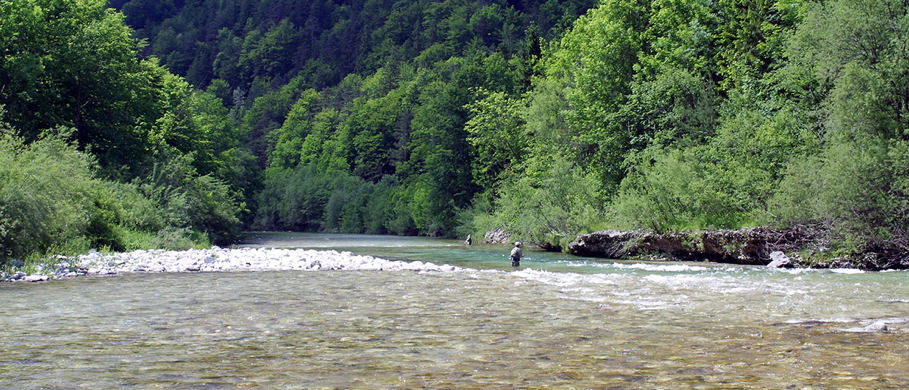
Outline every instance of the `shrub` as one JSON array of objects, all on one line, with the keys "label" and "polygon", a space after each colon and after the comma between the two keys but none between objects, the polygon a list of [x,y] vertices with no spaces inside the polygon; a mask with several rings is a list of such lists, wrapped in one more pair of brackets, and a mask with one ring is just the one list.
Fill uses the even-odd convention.
[{"label": "shrub", "polygon": [[11,131],[0,127],[0,259],[21,258],[37,253],[87,247],[92,233],[104,235],[104,227],[101,212],[94,201],[93,187],[100,181],[92,177],[93,159],[65,141],[69,133],[61,130],[45,134],[33,143],[27,144],[20,138],[11,135]]},{"label": "shrub", "polygon": [[[603,223],[602,202],[598,181],[595,175],[586,173],[566,161],[557,161],[538,177],[524,176],[504,185],[491,218],[482,213],[473,216],[472,224],[477,228],[503,227],[519,239],[538,243],[564,247],[579,234],[595,230]],[[473,232],[482,237],[483,230]]]},{"label": "shrub", "polygon": [[[228,185],[210,175],[199,176],[192,165],[193,159],[192,155],[176,155],[157,163],[146,177],[136,180],[133,184],[138,189],[139,193],[161,209],[160,216],[164,223],[160,229],[168,227],[173,228],[195,230],[205,234],[208,239],[219,245],[233,242],[240,234],[240,221],[238,216],[246,206],[237,200],[237,196]],[[139,220],[139,226],[146,223],[152,224],[158,221],[152,220]]]}]

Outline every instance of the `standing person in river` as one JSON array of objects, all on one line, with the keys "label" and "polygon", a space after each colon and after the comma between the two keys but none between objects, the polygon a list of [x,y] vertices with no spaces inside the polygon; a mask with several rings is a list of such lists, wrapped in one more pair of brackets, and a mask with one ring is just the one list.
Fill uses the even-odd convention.
[{"label": "standing person in river", "polygon": [[519,241],[514,244],[515,246],[510,253],[510,257],[512,262],[512,267],[516,267],[520,266],[520,260],[524,256],[521,249],[522,243]]}]

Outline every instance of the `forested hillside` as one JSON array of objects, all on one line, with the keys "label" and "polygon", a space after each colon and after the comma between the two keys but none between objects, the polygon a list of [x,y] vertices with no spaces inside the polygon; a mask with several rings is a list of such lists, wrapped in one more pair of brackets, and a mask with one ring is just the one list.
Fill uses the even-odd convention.
[{"label": "forested hillside", "polygon": [[[522,239],[559,246],[579,233],[609,228],[667,231],[759,226],[812,226],[829,233],[832,256],[873,251],[899,257],[909,253],[909,159],[909,4],[901,0],[738,0],[466,1],[318,0],[310,2],[249,0],[111,1],[120,14],[89,0],[0,0],[0,104],[4,105],[4,157],[15,174],[3,174],[0,243],[9,256],[25,229],[14,203],[42,196],[16,183],[32,165],[27,154],[63,150],[74,159],[47,161],[84,168],[65,177],[73,182],[102,181],[104,197],[87,190],[81,218],[89,243],[122,243],[125,232],[203,232],[216,239],[230,238],[244,218],[247,228],[455,236],[503,227]],[[132,221],[125,200],[169,207],[160,222]]]},{"label": "forested hillside", "polygon": [[311,2],[243,0],[231,2],[194,1],[162,7],[142,0],[111,4],[120,8],[139,36],[148,39],[147,52],[159,57],[167,68],[186,76],[188,81],[221,97],[263,170],[261,178],[245,190],[255,211],[251,222],[254,229],[315,230],[405,234],[454,235],[464,224],[463,214],[473,206],[476,196],[497,183],[497,167],[474,166],[474,161],[485,158],[472,143],[467,125],[472,104],[492,95],[520,96],[529,91],[544,41],[557,37],[594,3],[589,0],[490,2],[458,1],[317,1]]}]

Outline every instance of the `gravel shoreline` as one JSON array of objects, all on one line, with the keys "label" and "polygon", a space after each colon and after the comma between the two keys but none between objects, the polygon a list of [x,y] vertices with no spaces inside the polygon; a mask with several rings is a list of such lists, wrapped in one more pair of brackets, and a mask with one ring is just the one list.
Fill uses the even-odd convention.
[{"label": "gravel shoreline", "polygon": [[393,261],[374,257],[328,250],[253,248],[212,248],[177,251],[155,250],[139,250],[128,252],[103,254],[95,251],[74,258],[58,257],[58,262],[52,266],[40,268],[33,275],[20,272],[0,275],[2,281],[34,282],[87,275],[114,275],[122,273],[151,272],[232,272],[255,271],[315,271],[338,270],[451,272],[461,269],[450,265],[439,265],[417,261]]}]

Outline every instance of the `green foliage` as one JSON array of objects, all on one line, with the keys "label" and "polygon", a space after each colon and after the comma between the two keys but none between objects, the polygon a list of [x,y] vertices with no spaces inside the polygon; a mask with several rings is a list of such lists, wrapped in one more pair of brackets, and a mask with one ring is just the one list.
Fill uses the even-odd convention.
[{"label": "green foliage", "polygon": [[198,175],[192,164],[192,155],[179,155],[156,164],[147,176],[136,180],[139,191],[158,205],[166,226],[196,230],[205,234],[216,244],[222,245],[230,243],[239,238],[240,222],[237,216],[241,212],[244,205],[236,200],[234,192],[224,183],[209,175]]},{"label": "green foliage", "polygon": [[136,160],[147,161],[155,151],[157,137],[150,135],[173,129],[162,121],[176,122],[178,118],[166,118],[176,112],[168,111],[173,78],[157,66],[154,59],[139,59],[140,44],[133,38],[121,15],[105,8],[105,2],[99,0],[83,1],[61,0],[17,0],[0,3],[4,38],[0,38],[0,103],[7,108],[6,120],[31,142],[44,129],[62,126],[75,128],[75,138],[83,148],[90,148],[102,167],[116,171]]},{"label": "green foliage", "polygon": [[[119,250],[146,248],[169,248],[174,246],[176,237],[184,237],[178,247],[193,246],[208,239],[196,233],[212,225],[198,220],[182,229],[173,228],[171,210],[162,208],[162,204],[146,196],[140,186],[97,179],[94,172],[94,159],[89,155],[76,149],[75,145],[67,141],[73,132],[61,130],[43,133],[35,142],[27,143],[21,138],[12,135],[9,128],[0,126],[0,158],[2,162],[0,169],[0,263],[10,259],[23,259],[53,254],[82,252],[92,248]],[[165,240],[143,239],[139,237],[172,237]],[[212,218],[209,210],[201,210],[208,218]],[[226,199],[219,199],[216,203],[229,204]],[[220,231],[231,231],[221,226],[215,226]],[[180,217],[180,224],[190,218]]]},{"label": "green foliage", "polygon": [[488,229],[483,231],[473,230],[474,234],[482,233],[492,227],[504,227],[520,239],[541,244],[564,246],[578,234],[595,230],[600,227],[604,217],[597,177],[583,172],[565,161],[553,161],[551,166],[538,178],[524,176],[503,185],[490,219],[483,214],[477,215],[470,221],[476,228]]},{"label": "green foliage", "polygon": [[725,228],[735,228],[752,223],[751,207],[757,199],[742,193],[751,189],[749,184],[763,184],[767,178],[761,176],[765,171],[748,169],[748,167],[737,166],[734,161],[715,162],[710,159],[711,150],[707,148],[676,149],[665,151],[654,148],[639,156],[647,162],[635,164],[636,170],[623,181],[620,194],[614,201],[613,206],[617,221],[627,228],[646,228],[657,232]]},{"label": "green foliage", "polygon": [[0,222],[0,258],[22,258],[33,253],[43,253],[49,250],[70,250],[88,245],[89,233],[95,214],[101,212],[93,203],[93,184],[97,182],[92,176],[92,159],[64,141],[65,137],[48,134],[27,145],[23,139],[10,135],[6,128],[0,136]]},{"label": "green foliage", "polygon": [[406,202],[410,198],[401,196],[405,190],[394,177],[387,176],[375,184],[341,171],[322,172],[312,165],[301,165],[294,169],[271,168],[267,171],[264,189],[259,200],[260,208],[253,227],[257,229],[287,229],[301,231],[314,230],[335,232],[386,234],[416,234],[415,227]]},{"label": "green foliage", "polygon": [[313,126],[310,122],[313,116],[313,112],[320,96],[316,91],[310,89],[302,93],[300,97],[291,108],[281,127],[273,131],[268,135],[272,149],[268,156],[269,160],[269,166],[289,168],[295,167],[299,163],[303,140],[307,137]]},{"label": "green foliage", "polygon": [[[366,0],[326,2],[188,0],[156,6],[145,0],[117,1],[125,17],[95,0],[8,0],[0,2],[0,105],[6,105],[4,185],[0,232],[5,257],[40,252],[49,244],[126,249],[145,245],[188,246],[195,242],[227,243],[236,236],[248,204],[255,228],[453,236],[501,226],[529,241],[559,245],[583,232],[604,227],[645,228],[661,231],[814,223],[829,225],[843,252],[873,248],[909,250],[907,164],[909,137],[909,9],[905,1],[675,0],[568,0],[505,2]],[[44,128],[73,127],[72,137],[41,135]],[[23,184],[27,173],[41,178],[40,191]],[[155,53],[175,75],[141,52]],[[51,205],[49,194],[64,200]],[[52,216],[49,223],[31,215]]]},{"label": "green foliage", "polygon": [[639,54],[644,48],[643,36],[647,10],[642,1],[628,0],[610,0],[603,3],[578,20],[546,59],[546,75],[563,85],[566,102],[571,108],[564,113],[572,143],[573,159],[582,165],[596,166],[602,180],[616,184],[621,177],[622,157],[630,140],[629,133],[614,120],[615,114],[625,101],[630,90]]},{"label": "green foliage", "polygon": [[808,11],[804,24],[799,27],[790,49],[794,66],[805,67],[825,88],[821,105],[824,118],[822,125],[823,149],[805,162],[793,161],[780,193],[774,200],[775,211],[786,221],[818,221],[830,224],[844,241],[844,247],[859,250],[884,246],[907,250],[909,239],[906,229],[905,154],[909,123],[909,90],[906,83],[909,70],[905,41],[909,28],[909,7],[902,1],[885,1],[872,3],[843,0],[820,5]]},{"label": "green foliage", "polygon": [[[202,175],[211,175],[242,189],[248,203],[257,208],[255,225],[261,228],[387,232],[409,234],[451,235],[459,224],[458,213],[470,206],[477,192],[494,187],[514,169],[503,162],[520,157],[525,141],[505,145],[509,150],[500,156],[495,125],[477,118],[475,144],[469,143],[465,125],[472,115],[468,106],[478,99],[480,89],[509,104],[510,132],[521,133],[520,100],[506,95],[525,92],[540,56],[540,38],[560,34],[559,28],[591,6],[589,0],[551,0],[544,4],[475,3],[460,1],[356,1],[339,4],[317,1],[305,8],[255,0],[228,3],[198,0],[152,12],[143,0],[122,3],[128,21],[142,27],[138,35],[150,38],[150,52],[157,53],[165,64],[212,92],[183,94],[178,83],[169,82],[164,119],[152,129],[166,150],[158,152],[156,171],[142,177],[157,177],[171,156],[193,152],[192,166]],[[155,185],[145,193],[158,200],[168,187],[148,178],[141,183]],[[474,107],[475,115],[497,116],[493,106]],[[264,177],[256,174],[253,158],[259,167],[267,167]],[[243,139],[245,146],[222,142],[226,139]],[[191,216],[168,217],[167,225]],[[191,116],[178,116],[182,106]],[[180,39],[200,40],[191,44]]]},{"label": "green foliage", "polygon": [[[142,247],[184,247],[208,242],[229,243],[239,235],[239,216],[244,207],[235,194],[250,180],[240,172],[248,167],[249,155],[222,99],[203,92],[194,92],[189,83],[158,65],[156,58],[142,58],[139,53],[143,46],[123,22],[124,16],[106,7],[102,1],[44,0],[0,1],[0,107],[6,107],[2,119],[10,123],[0,126],[6,166],[2,178],[0,259],[23,258],[94,248],[120,250]],[[171,170],[166,176],[154,168],[165,165]]]},{"label": "green foliage", "polygon": [[465,129],[469,134],[467,141],[473,146],[475,153],[473,167],[473,175],[475,182],[483,188],[495,188],[501,178],[514,174],[517,167],[526,156],[529,141],[524,132],[524,123],[520,115],[523,108],[523,101],[511,98],[502,92],[489,93],[486,97],[467,106],[471,113],[471,118],[465,123]]}]

